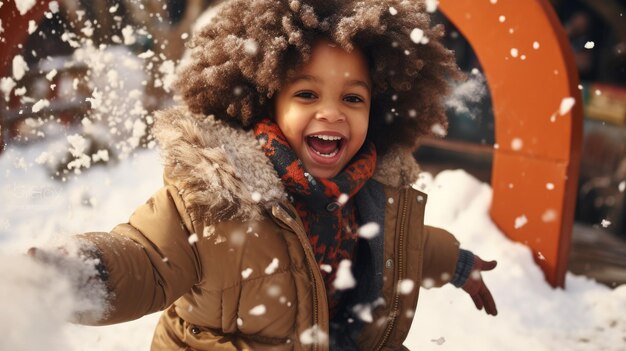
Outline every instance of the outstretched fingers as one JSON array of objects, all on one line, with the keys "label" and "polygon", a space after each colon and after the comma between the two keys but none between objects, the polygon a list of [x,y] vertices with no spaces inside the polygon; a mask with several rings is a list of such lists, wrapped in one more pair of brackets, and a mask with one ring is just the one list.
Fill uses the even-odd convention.
[{"label": "outstretched fingers", "polygon": [[492,295],[489,289],[483,284],[482,288],[479,292],[481,300],[485,308],[486,313],[490,315],[496,316],[498,312],[497,311],[496,305]]}]

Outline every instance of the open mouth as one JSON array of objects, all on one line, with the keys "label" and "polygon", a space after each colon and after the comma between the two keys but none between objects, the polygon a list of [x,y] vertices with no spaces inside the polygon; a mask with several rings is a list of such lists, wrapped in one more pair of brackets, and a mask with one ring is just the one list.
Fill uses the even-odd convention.
[{"label": "open mouth", "polygon": [[306,141],[311,151],[312,151],[319,156],[325,158],[332,158],[338,154],[345,142],[345,139],[340,136],[332,135],[317,134],[315,135],[307,136]]}]

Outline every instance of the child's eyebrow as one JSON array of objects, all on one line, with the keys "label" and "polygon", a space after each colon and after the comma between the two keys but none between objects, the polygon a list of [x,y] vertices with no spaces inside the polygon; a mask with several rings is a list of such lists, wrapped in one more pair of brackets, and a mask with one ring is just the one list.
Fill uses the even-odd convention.
[{"label": "child's eyebrow", "polygon": [[[315,83],[320,83],[323,81],[322,80],[315,76],[311,75],[300,75],[292,78],[290,82],[292,84],[300,80],[311,81]],[[353,86],[351,85],[361,86],[370,91],[370,85],[366,82],[362,80],[356,79],[348,81],[347,85]]]}]

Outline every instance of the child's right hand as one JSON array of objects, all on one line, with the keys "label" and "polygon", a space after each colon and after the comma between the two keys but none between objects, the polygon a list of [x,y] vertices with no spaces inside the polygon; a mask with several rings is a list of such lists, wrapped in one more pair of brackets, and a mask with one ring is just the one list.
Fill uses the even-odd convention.
[{"label": "child's right hand", "polygon": [[474,263],[472,267],[470,276],[462,287],[462,289],[468,293],[472,299],[477,309],[482,310],[484,308],[486,313],[493,316],[497,315],[497,310],[495,302],[490,291],[487,287],[482,279],[481,271],[490,271],[495,268],[498,262],[494,261],[484,261],[478,256],[474,254]]}]

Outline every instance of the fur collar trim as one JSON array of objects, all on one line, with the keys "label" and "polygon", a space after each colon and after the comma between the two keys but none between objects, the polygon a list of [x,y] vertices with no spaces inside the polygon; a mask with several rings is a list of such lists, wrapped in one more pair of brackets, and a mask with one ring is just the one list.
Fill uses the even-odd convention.
[{"label": "fur collar trim", "polygon": [[[285,198],[285,190],[272,164],[264,154],[252,131],[231,127],[213,117],[193,114],[183,107],[178,107],[156,113],[152,132],[159,144],[165,169],[164,176],[166,182],[177,187],[193,222],[200,220],[207,223],[229,220],[249,220],[258,219],[266,207]],[[419,169],[410,151],[405,149],[394,149],[379,159],[373,178],[381,183],[395,187],[408,187],[417,180]]]}]

